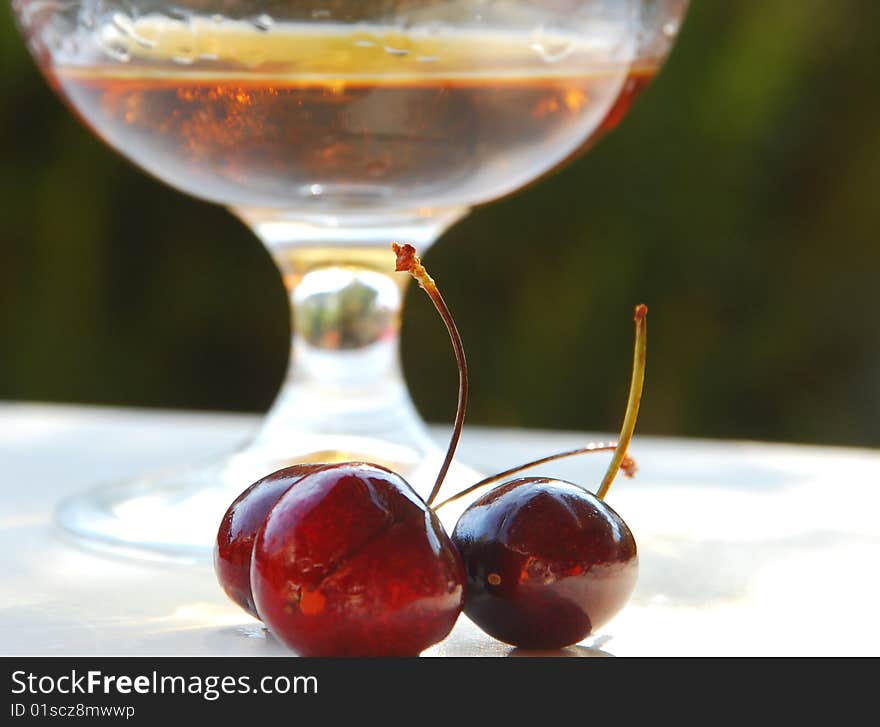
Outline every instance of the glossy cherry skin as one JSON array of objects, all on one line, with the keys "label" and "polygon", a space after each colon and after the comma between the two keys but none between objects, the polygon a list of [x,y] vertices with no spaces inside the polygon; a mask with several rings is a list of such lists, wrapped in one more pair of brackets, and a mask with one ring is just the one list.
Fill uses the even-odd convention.
[{"label": "glossy cherry skin", "polygon": [[635,586],[638,569],[637,545],[628,526],[608,505],[576,484],[543,478],[522,478],[499,486],[474,502],[461,516],[451,536],[463,559],[467,580],[467,597],[464,610],[468,617],[492,637],[523,648],[540,649],[559,648],[576,643],[612,618],[627,602]]},{"label": "glossy cherry skin", "polygon": [[253,599],[250,582],[250,570],[253,548],[257,533],[271,509],[285,492],[305,476],[326,465],[308,464],[297,464],[280,470],[258,481],[246,489],[231,505],[222,519],[218,532],[214,550],[214,566],[217,579],[229,598],[254,617],[259,618]]},{"label": "glossy cherry skin", "polygon": [[380,466],[363,463],[347,463],[322,468],[302,478],[295,487],[288,489],[271,510],[257,536],[251,567],[251,582],[257,611],[275,636],[302,656],[415,656],[450,633],[464,602],[464,574],[460,557],[436,516],[400,476]]}]

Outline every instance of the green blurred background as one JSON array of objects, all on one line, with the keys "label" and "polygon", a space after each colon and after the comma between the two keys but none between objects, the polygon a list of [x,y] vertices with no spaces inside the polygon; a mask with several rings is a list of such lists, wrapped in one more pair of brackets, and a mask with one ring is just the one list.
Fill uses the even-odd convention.
[{"label": "green blurred background", "polygon": [[[880,445],[880,331],[873,308],[880,270],[880,93],[880,3],[868,0],[696,0],[668,66],[618,129],[573,165],[532,188],[478,210],[443,237],[425,258],[459,321],[473,370],[470,423],[611,431],[619,425],[629,376],[632,304],[644,301],[651,307],[649,373],[640,432],[658,434]],[[285,296],[271,261],[250,233],[227,212],[185,197],[138,172],[92,137],[48,90],[27,54],[5,4],[0,23],[0,146],[0,399],[260,411],[269,405],[281,380],[287,357],[288,326]],[[446,335],[424,296],[410,296],[404,323],[404,364],[415,402],[428,420],[450,420],[454,405],[455,373]]]}]

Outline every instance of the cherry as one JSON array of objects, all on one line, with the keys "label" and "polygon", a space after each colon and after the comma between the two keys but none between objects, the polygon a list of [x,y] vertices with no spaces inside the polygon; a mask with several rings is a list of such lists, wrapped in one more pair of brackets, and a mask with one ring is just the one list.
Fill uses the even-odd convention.
[{"label": "cherry", "polygon": [[409,272],[432,299],[448,330],[459,369],[458,407],[450,444],[427,503],[421,500],[401,476],[383,467],[365,462],[296,466],[279,471],[252,485],[235,501],[222,521],[214,554],[218,580],[233,600],[259,617],[280,640],[303,655],[415,655],[448,635],[464,605],[464,573],[458,553],[430,507],[442,484],[460,438],[468,397],[467,366],[459,333],[444,301],[411,245],[395,246],[398,270]]},{"label": "cherry", "polygon": [[369,463],[346,463],[326,467],[306,476],[284,494],[270,512],[256,539],[250,578],[257,610],[276,637],[303,656],[415,656],[428,646],[447,637],[463,606],[464,578],[460,557],[436,516],[400,476],[384,468]]},{"label": "cherry", "polygon": [[253,599],[250,581],[250,570],[253,548],[257,533],[264,522],[270,510],[287,490],[307,475],[323,466],[315,464],[295,464],[267,476],[247,488],[231,505],[224,516],[218,531],[214,552],[214,567],[219,583],[229,597],[251,615],[259,618]]},{"label": "cherry", "polygon": [[[578,642],[612,618],[627,602],[636,584],[638,562],[636,542],[628,526],[603,500],[619,468],[631,474],[634,466],[626,453],[634,430],[644,379],[646,339],[646,306],[636,307],[636,340],[632,380],[626,415],[614,456],[596,496],[572,483],[544,478],[524,478],[502,484],[470,505],[459,519],[451,536],[463,559],[467,580],[466,615],[488,634],[507,643],[526,648],[558,648]],[[490,478],[437,505],[441,507],[496,478]]]},{"label": "cherry", "polygon": [[525,478],[502,484],[474,502],[458,519],[452,538],[464,561],[467,578],[466,615],[492,637],[523,648],[549,649],[573,645],[610,620],[627,602],[636,584],[638,569],[637,544],[628,526],[608,505],[577,485],[547,478]]}]

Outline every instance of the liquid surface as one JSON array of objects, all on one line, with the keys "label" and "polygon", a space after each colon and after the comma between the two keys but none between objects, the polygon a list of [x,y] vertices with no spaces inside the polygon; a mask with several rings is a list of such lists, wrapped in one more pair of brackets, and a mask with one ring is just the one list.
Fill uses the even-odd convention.
[{"label": "liquid surface", "polygon": [[547,47],[522,34],[465,32],[411,36],[389,30],[336,30],[318,33],[303,26],[279,25],[264,33],[237,23],[188,25],[149,19],[121,28],[115,25],[96,32],[101,52],[53,60],[48,72],[77,112],[106,141],[155,176],[196,197],[241,208],[265,208],[307,213],[345,209],[398,210],[467,206],[505,195],[575,156],[597,136],[613,127],[657,70],[654,62],[614,60],[594,39],[566,40],[564,56],[548,62]]}]

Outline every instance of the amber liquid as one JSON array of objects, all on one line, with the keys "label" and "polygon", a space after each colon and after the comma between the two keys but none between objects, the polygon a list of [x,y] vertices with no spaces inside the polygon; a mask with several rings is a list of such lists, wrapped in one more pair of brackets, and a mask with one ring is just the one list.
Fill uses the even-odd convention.
[{"label": "amber liquid", "polygon": [[[136,37],[150,42],[130,43],[117,62],[55,62],[49,71],[73,107],[100,136],[152,174],[197,197],[241,208],[279,208],[297,212],[354,209],[411,209],[465,206],[495,198],[521,187],[569,159],[619,122],[629,105],[654,74],[657,65],[647,62],[621,64],[598,60],[593,52],[575,46],[563,62],[548,63],[522,38],[502,34],[414,37],[383,31],[318,35],[292,26],[261,35],[236,26],[203,30],[198,35],[181,38],[178,31],[153,23],[141,27]],[[181,60],[181,47],[190,55]]]}]

